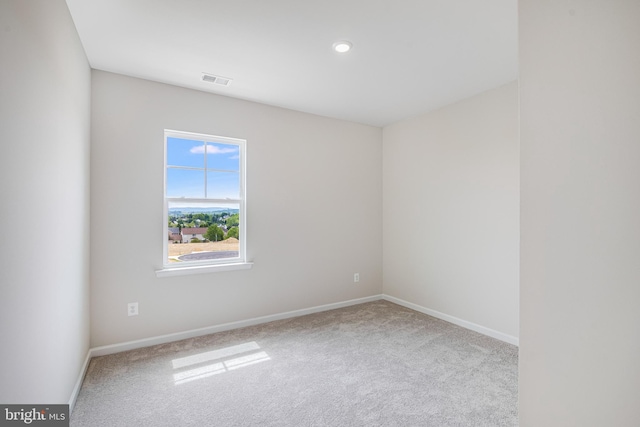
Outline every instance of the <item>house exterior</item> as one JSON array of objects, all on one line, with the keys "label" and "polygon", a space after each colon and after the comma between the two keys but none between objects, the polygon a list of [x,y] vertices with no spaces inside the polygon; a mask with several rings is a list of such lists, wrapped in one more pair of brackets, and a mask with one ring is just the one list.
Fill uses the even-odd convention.
[{"label": "house exterior", "polygon": [[182,242],[185,243],[189,243],[194,237],[200,240],[204,240],[204,235],[207,231],[207,227],[193,227],[191,228],[184,228],[181,230]]},{"label": "house exterior", "polygon": [[171,242],[182,242],[182,236],[178,227],[169,227],[168,230],[168,240]]}]

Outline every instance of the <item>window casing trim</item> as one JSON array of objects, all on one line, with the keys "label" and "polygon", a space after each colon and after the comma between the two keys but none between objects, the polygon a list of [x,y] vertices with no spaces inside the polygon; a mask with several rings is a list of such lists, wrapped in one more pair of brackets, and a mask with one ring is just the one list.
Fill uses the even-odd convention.
[{"label": "window casing trim", "polygon": [[241,262],[239,263],[216,264],[202,265],[198,266],[194,265],[182,267],[172,267],[160,269],[155,271],[157,278],[178,276],[210,273],[214,273],[228,271],[252,269],[253,262]]},{"label": "window casing trim", "polygon": [[[247,262],[246,252],[246,140],[243,139],[164,129],[163,198],[163,256],[162,269],[155,272],[158,277],[186,274],[193,274],[210,271],[222,271],[251,268],[252,263]],[[167,197],[167,139],[171,138],[188,139],[201,142],[234,145],[238,147],[239,155],[239,198],[205,198]],[[239,213],[239,245],[237,257],[197,261],[185,261],[178,263],[168,263],[168,248],[169,242],[167,238],[169,230],[168,219],[170,202],[182,203],[186,202],[206,204],[237,204]],[[207,170],[205,162],[205,175]],[[208,269],[203,267],[213,267]],[[238,268],[229,268],[234,266]]]}]

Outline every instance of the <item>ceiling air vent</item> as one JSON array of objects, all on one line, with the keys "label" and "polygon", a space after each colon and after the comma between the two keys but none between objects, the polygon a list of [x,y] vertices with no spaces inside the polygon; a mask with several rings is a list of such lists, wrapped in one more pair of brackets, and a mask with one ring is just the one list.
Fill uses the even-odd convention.
[{"label": "ceiling air vent", "polygon": [[228,86],[232,83],[232,79],[203,73],[202,78],[203,81],[212,83],[224,86]]}]

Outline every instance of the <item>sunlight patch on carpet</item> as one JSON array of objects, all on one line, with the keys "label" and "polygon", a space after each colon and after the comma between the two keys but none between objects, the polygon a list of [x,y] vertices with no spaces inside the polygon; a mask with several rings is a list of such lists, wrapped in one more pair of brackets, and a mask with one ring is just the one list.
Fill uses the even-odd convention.
[{"label": "sunlight patch on carpet", "polygon": [[[242,344],[228,347],[172,360],[173,369],[180,369],[209,362],[216,361],[217,362],[178,372],[173,374],[173,382],[177,385],[208,377],[266,361],[272,360],[266,352],[260,351],[260,347],[255,341]],[[241,354],[242,353],[250,353],[224,360],[220,360]]]}]

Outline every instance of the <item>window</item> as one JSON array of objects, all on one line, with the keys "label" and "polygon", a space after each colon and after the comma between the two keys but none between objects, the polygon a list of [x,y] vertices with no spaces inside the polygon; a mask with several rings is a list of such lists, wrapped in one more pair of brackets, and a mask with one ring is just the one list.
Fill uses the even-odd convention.
[{"label": "window", "polygon": [[245,207],[245,140],[184,132],[165,130],[165,150],[164,265],[165,269],[188,267],[217,266],[245,263],[246,222]]}]

